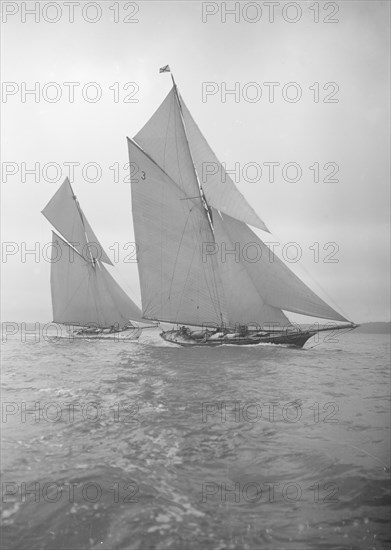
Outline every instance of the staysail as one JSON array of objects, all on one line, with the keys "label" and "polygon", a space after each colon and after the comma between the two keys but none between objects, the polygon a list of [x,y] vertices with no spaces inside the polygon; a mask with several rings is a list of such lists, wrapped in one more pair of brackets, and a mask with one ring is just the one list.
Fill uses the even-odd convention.
[{"label": "staysail", "polygon": [[263,296],[254,284],[243,260],[243,251],[236,237],[231,237],[219,212],[213,209],[213,218],[215,245],[210,247],[206,253],[206,261],[210,261],[210,257],[216,257],[223,285],[226,301],[226,305],[229,322],[229,326],[234,327],[239,324],[256,324],[260,326],[289,326],[290,322],[281,310],[268,304]]},{"label": "staysail", "polygon": [[58,190],[43,210],[42,213],[48,220],[75,249],[83,256],[87,259],[91,259],[91,253],[94,258],[111,265],[113,265],[96,236],[80,207],[74,194],[69,180],[67,177]]},{"label": "staysail", "polygon": [[[320,298],[287,267],[247,225],[240,221],[222,214],[224,228],[232,241],[238,243],[241,254],[241,261],[252,281],[254,286],[266,303],[275,308],[304,315],[340,321],[349,321]],[[257,254],[250,257],[244,257],[243,252],[250,243],[257,249]],[[253,262],[253,256],[257,259]]]}]

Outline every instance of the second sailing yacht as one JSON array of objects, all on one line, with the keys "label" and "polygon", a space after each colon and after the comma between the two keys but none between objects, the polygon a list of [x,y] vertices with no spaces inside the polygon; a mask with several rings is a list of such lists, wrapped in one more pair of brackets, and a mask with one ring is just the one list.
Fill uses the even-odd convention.
[{"label": "second sailing yacht", "polygon": [[67,177],[58,190],[43,210],[43,214],[61,235],[52,231],[51,284],[53,315],[53,322],[67,325],[69,334],[65,337],[96,339],[133,340],[138,339],[142,330],[139,326],[135,326],[132,321],[143,322],[140,309],[121,288],[108,271],[104,264],[113,265],[97,238],[84,214]]}]

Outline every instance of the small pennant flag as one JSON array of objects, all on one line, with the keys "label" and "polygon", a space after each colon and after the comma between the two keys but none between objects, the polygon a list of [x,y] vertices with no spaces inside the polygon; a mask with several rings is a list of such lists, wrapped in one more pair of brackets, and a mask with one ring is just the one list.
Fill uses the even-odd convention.
[{"label": "small pennant flag", "polygon": [[164,66],[159,69],[159,73],[170,72],[170,68],[169,65],[165,65],[167,66]]}]

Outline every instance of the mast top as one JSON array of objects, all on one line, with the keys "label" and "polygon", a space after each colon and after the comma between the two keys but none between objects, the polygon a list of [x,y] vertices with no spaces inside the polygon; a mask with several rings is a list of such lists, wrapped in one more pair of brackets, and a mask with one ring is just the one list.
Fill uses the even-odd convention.
[{"label": "mast top", "polygon": [[174,78],[173,73],[172,73],[169,65],[165,65],[159,69],[159,74],[162,73],[171,73],[172,83],[173,81],[173,85],[176,89],[176,83]]}]

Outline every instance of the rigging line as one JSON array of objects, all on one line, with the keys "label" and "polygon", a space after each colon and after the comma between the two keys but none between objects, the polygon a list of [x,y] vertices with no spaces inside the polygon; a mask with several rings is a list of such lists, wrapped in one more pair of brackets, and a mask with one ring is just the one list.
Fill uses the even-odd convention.
[{"label": "rigging line", "polygon": [[[216,209],[216,213],[219,218],[218,222],[222,228],[222,235],[225,240],[229,240],[231,247],[234,243],[234,241],[228,227],[225,225],[220,211]],[[259,297],[263,305],[268,305],[265,300],[263,296],[259,293],[249,272],[246,266],[246,262],[239,262],[243,269],[251,286]],[[219,243],[216,243],[219,247],[220,248]],[[221,239],[220,244],[223,242]],[[216,238],[215,241],[216,242]]]},{"label": "rigging line", "polygon": [[[87,267],[88,278],[90,278],[89,267],[93,267],[93,264],[87,259],[75,248],[56,233],[53,230],[53,234],[57,237],[56,238],[63,242],[66,246],[80,257],[85,263],[83,267]],[[64,312],[62,314],[63,316],[70,306],[73,299],[77,294],[80,288],[83,283],[83,276],[81,281],[72,294],[68,299],[62,311]],[[69,260],[67,268],[68,274],[71,267],[71,263]],[[72,187],[69,182],[73,197],[74,196]]]},{"label": "rigging line", "polygon": [[[166,152],[168,140],[168,134],[169,126],[169,122],[168,122],[166,130],[166,133],[164,143],[164,152],[163,156],[164,164],[164,170],[165,168]],[[168,115],[168,121],[170,121],[171,115],[171,113],[172,107],[170,103],[170,109]]]},{"label": "rigging line", "polygon": [[[180,307],[181,306],[183,299],[186,287],[198,248],[197,236],[197,225],[194,220],[192,215],[193,211],[198,217],[198,209],[194,211],[195,206],[189,209],[189,210],[185,226],[183,228],[181,237],[174,264],[174,272],[179,258],[180,250],[182,245],[183,239],[186,233],[186,228],[190,223],[193,227],[193,231],[189,234],[195,236],[195,245],[193,248],[193,253],[188,269],[184,285],[183,286],[180,299]],[[202,266],[205,284],[207,288],[209,296],[211,297],[214,295],[209,286],[207,278],[205,271],[206,266],[204,266],[202,261]],[[219,320],[220,311],[216,307],[216,301],[212,297],[211,301],[212,306],[217,317]],[[171,290],[173,283],[173,276],[171,279],[171,285],[169,291],[169,295],[171,294]],[[179,307],[177,311],[176,317],[176,321],[178,323]],[[203,223],[205,219],[202,214],[201,223]]]},{"label": "rigging line", "polygon": [[[212,221],[211,211],[210,207],[207,202],[194,162],[191,151],[190,146],[188,139],[186,127],[183,116],[182,108],[178,91],[173,77],[174,89],[175,93],[180,112],[180,115],[186,141],[196,180],[199,188],[202,199],[201,200],[204,206],[205,215],[206,215],[211,232],[213,240],[215,242],[214,233],[214,229]],[[223,317],[223,310],[222,305],[220,301],[219,287],[221,287],[221,292],[223,293],[222,285],[218,285],[215,270],[212,266],[211,272],[212,272],[214,287],[214,293],[217,299],[216,302],[219,308],[219,316],[222,323]],[[217,267],[217,272],[218,270],[218,264]]]},{"label": "rigging line", "polygon": [[[264,312],[265,308],[272,308],[276,310],[283,315],[281,309],[275,308],[269,304],[258,290],[250,273],[247,268],[247,262],[240,261],[235,265],[240,266],[242,273],[239,274],[244,284],[244,279],[246,279],[246,286],[252,290],[256,296],[258,296],[261,303],[261,307],[259,308],[258,319],[263,317],[265,314]],[[221,236],[221,240],[219,239],[220,243],[226,241],[230,246],[230,251],[234,245],[234,242],[231,231],[230,231],[228,226],[226,226],[219,210],[216,210],[217,214],[215,218],[217,222],[216,227],[220,227]],[[262,325],[271,322],[263,320],[261,322]],[[286,317],[284,318],[289,321]]]},{"label": "rigging line", "polygon": [[[83,278],[75,290],[69,298],[63,309],[63,315],[65,315],[65,313],[69,307],[71,303],[71,302],[76,295],[80,288],[83,283]],[[87,267],[90,265],[88,261],[83,258],[83,260],[87,263],[82,267]],[[69,269],[69,263],[68,265],[68,271]],[[76,322],[76,321],[77,320],[73,321]]]},{"label": "rigging line", "polygon": [[[91,286],[89,285],[88,289],[90,296],[92,293],[92,301],[95,308],[96,313],[96,317],[99,323],[100,321],[101,326],[104,327],[105,323],[104,315],[99,311],[98,306],[97,298],[99,293],[97,282],[97,271],[95,265],[90,273],[89,271],[88,283],[92,279],[93,281]],[[94,288],[92,289],[91,287],[93,284]]]},{"label": "rigging line", "polygon": [[[179,305],[176,314],[176,322],[178,322],[178,317],[183,300],[185,291],[193,262],[196,249],[194,247],[193,253],[184,284],[182,288]],[[178,160],[178,167],[180,180],[183,188],[184,187],[181,167],[179,162],[180,154],[179,156],[178,141],[176,119],[176,112],[174,109],[174,126],[175,144],[176,156]],[[193,208],[190,208],[188,214],[185,225],[183,228],[173,268],[173,273],[174,275],[181,247],[188,223],[192,219],[191,215]],[[182,124],[182,129],[185,136],[186,142],[188,144],[185,130],[182,118],[180,106],[177,95],[175,82],[173,78],[174,86],[174,92],[179,109],[179,119]],[[188,147],[188,151],[192,165],[194,170],[194,164],[192,160],[189,145]],[[169,297],[171,296],[171,292],[173,281],[172,277],[169,292]],[[189,198],[186,197],[179,200],[186,200]],[[197,181],[196,173],[194,172],[194,175]]]},{"label": "rigging line", "polygon": [[[101,274],[102,272],[102,277],[103,285],[106,287],[107,291],[107,295],[110,299],[111,303],[114,307],[117,313],[118,311],[118,316],[122,316],[118,308],[115,303],[114,298],[113,296],[109,285],[108,282],[103,274],[103,271],[100,265]],[[119,326],[119,319],[117,322]],[[105,321],[107,320],[105,317]]]},{"label": "rigging line", "polygon": [[[185,281],[185,284],[183,285],[181,294],[180,299],[179,306],[176,313],[175,322],[178,323],[178,318],[179,312],[181,307],[185,292],[185,288],[186,288],[194,258],[196,251],[196,247],[194,247],[192,256],[187,273]],[[175,272],[175,267],[179,256],[179,252],[181,245],[185,232],[186,227],[190,217],[192,210],[190,210],[186,222],[185,226],[182,232],[180,245],[179,246],[177,252],[177,254],[174,265],[174,270]],[[173,279],[171,279],[171,285],[169,290],[169,294],[171,293],[171,289],[173,281]]]},{"label": "rigging line", "polygon": [[97,269],[98,265],[100,269],[99,263],[94,259],[90,265],[90,269],[88,272],[88,291],[92,298],[93,306],[95,307],[96,317],[101,326],[104,327],[105,325],[105,319],[104,314],[102,310],[101,304],[98,304],[98,300],[101,295],[98,285],[98,273],[101,273]]},{"label": "rigging line", "polygon": [[[204,227],[197,224],[193,221],[195,239],[197,248],[201,245],[201,250],[199,250],[201,258],[201,263],[203,279],[205,285],[210,299],[213,310],[219,323],[221,322],[222,309],[220,303],[215,271],[214,266],[209,264],[209,270],[208,267],[208,262],[204,262],[202,258],[203,251],[202,249],[202,245],[205,241],[205,236],[204,232],[207,231],[210,235],[210,229],[208,224]],[[212,287],[209,282],[208,272],[212,277]],[[202,218],[201,222],[205,223],[205,216],[201,214]],[[215,262],[216,261],[214,257],[210,261]],[[212,235],[213,239],[215,243],[214,235]],[[220,289],[223,289],[222,284]],[[216,266],[218,270],[218,266]]]},{"label": "rigging line", "polygon": [[[182,195],[187,195],[184,191],[160,165],[141,147],[131,138],[127,137],[127,140],[133,145],[155,165],[169,180],[171,184],[175,186],[177,190],[179,190]],[[203,208],[201,205],[199,208],[201,211]]]},{"label": "rigging line", "polygon": [[[299,261],[295,263],[298,264],[302,269],[305,273],[313,285],[318,287],[323,293],[326,297],[333,305],[333,310],[334,308],[338,314],[338,310],[348,322],[352,323],[353,321],[349,320],[348,316],[343,310],[334,300],[327,292],[318,281],[315,280],[307,270],[301,261],[299,259]],[[272,250],[273,254],[275,253]],[[310,288],[309,286],[310,290],[313,290]]]},{"label": "rigging line", "polygon": [[192,164],[193,169],[200,192],[205,210],[206,215],[212,232],[212,234],[214,230],[210,213],[210,208],[207,202],[195,165],[192,155],[190,146],[187,134],[186,126],[184,120],[179,94],[174,80],[173,78],[174,86],[174,90],[177,102],[179,108],[180,118],[184,132],[185,137],[187,146]]},{"label": "rigging line", "polygon": [[[192,210],[193,209],[190,209],[187,217],[186,222],[182,230],[182,232],[179,244],[177,250],[175,259],[172,272],[172,276],[168,294],[169,299],[171,296],[171,291],[173,283],[174,276],[176,268],[178,262],[179,254],[182,244],[186,230],[186,228],[188,224]],[[182,291],[181,302],[184,291],[184,288]],[[193,250],[193,257],[194,259],[194,254],[195,252]],[[187,283],[187,279],[186,277],[186,281]]]},{"label": "rigging line", "polygon": [[348,316],[344,311],[334,300],[327,292],[318,281],[315,281],[302,263],[299,261],[298,263],[307,275],[313,284],[318,286],[321,291],[323,292],[326,297],[333,305],[333,307],[337,312],[338,314],[338,308],[343,316],[347,321],[352,323],[353,321],[350,320]]},{"label": "rigging line", "polygon": [[[212,274],[214,288],[213,289],[216,300],[216,303],[218,307],[218,311],[215,313],[218,313],[219,320],[222,324],[223,320],[223,311],[227,319],[227,315],[224,289],[221,280],[220,272],[219,267],[216,260],[213,255],[212,259],[212,263],[215,259],[215,266],[212,265],[210,270]],[[220,301],[220,297],[219,288],[221,289],[221,294],[224,299],[224,310]],[[218,286],[217,277],[217,273],[219,276],[221,284]],[[206,280],[206,266],[203,268],[205,280]],[[212,233],[213,242],[216,243],[214,233]],[[210,296],[212,295],[211,291],[212,290],[208,288]],[[215,305],[213,304],[213,305],[215,309]]]},{"label": "rigging line", "polygon": [[[217,286],[215,278],[215,272],[212,265],[208,271],[206,263],[202,261],[202,256],[203,252],[201,248],[200,252],[201,258],[201,265],[202,269],[203,281],[208,293],[214,313],[219,323],[221,323],[222,319],[222,310],[220,304],[219,296],[217,290]],[[202,233],[203,229],[199,227],[195,226],[194,230],[194,234],[197,235],[198,230],[200,234],[201,243],[202,241]],[[212,288],[209,283],[208,273],[211,273],[213,279],[212,282]],[[199,243],[197,239],[195,243],[198,249]],[[200,295],[200,288],[198,292]],[[205,220],[204,216],[202,219]]]},{"label": "rigging line", "polygon": [[[87,245],[89,244],[88,236],[86,230],[84,218],[78,199],[74,192],[70,182],[69,181],[70,190],[71,188],[72,197],[74,201],[79,215],[81,220]],[[93,264],[94,267],[95,264],[95,260],[96,260],[93,256],[89,246],[87,246],[88,252],[91,258],[91,260]]]},{"label": "rigging line", "polygon": [[[193,233],[195,237],[195,249],[198,249],[200,254],[203,279],[202,279],[207,290],[213,310],[219,323],[221,323],[222,314],[222,310],[219,297],[218,288],[219,288],[216,281],[216,268],[219,269],[217,265],[211,265],[203,261],[203,252],[202,245],[205,241],[205,231],[211,232],[210,231],[209,225],[203,226],[206,220],[203,214],[201,214],[202,217],[200,221],[201,225],[194,220],[190,220],[193,226]],[[213,255],[210,262],[216,262],[216,261]],[[212,278],[212,287],[209,283],[210,278]],[[220,285],[222,293],[224,286]],[[212,235],[213,239],[215,243],[214,235]],[[201,243],[201,251],[199,248]],[[207,276],[211,273],[211,277]]]},{"label": "rigging line", "polygon": [[[135,297],[135,293],[132,287],[128,284],[126,279],[125,279],[117,268],[113,263],[112,267],[114,271],[117,275],[120,280],[121,280],[121,284],[123,287],[127,287],[128,292],[129,296],[135,304],[138,308],[138,306],[134,298]],[[134,241],[136,257],[136,262],[133,262],[138,264],[137,255],[137,245]],[[102,269],[102,266],[99,267]]]},{"label": "rigging line", "polygon": [[[213,310],[219,323],[221,323],[221,318],[222,316],[217,284],[215,270],[212,265],[208,268],[207,262],[202,261],[203,250],[199,250],[200,243],[205,243],[205,231],[208,232],[208,236],[210,236],[210,228],[203,212],[200,219],[201,224],[196,222],[198,220],[190,219],[193,226],[193,232],[195,239],[195,246],[199,251],[201,259],[201,264],[202,269],[203,281],[208,293]],[[210,286],[209,281],[208,273],[211,273],[213,279],[212,282],[212,286]],[[212,257],[211,262],[216,261]],[[198,208],[196,214],[198,217]],[[212,235],[214,243],[214,235]],[[200,293],[200,288],[198,292]]]},{"label": "rigging line", "polygon": [[182,200],[189,200],[201,198],[203,197],[200,195],[192,197],[190,197],[182,198],[178,200],[184,201]]},{"label": "rigging line", "polygon": [[[206,270],[208,261],[202,262],[204,279],[210,297],[214,296],[215,300],[212,299],[212,303],[214,311],[220,323],[222,322],[222,309],[220,304],[219,295],[217,291],[216,273],[213,265],[211,265],[210,270],[212,274],[214,288],[209,287],[207,275]],[[216,262],[215,266],[219,275],[221,279],[221,275],[219,266],[214,255],[212,255],[211,262]],[[224,288],[221,280],[221,290],[225,301]],[[228,312],[226,309],[226,303],[225,305],[225,311],[227,318],[229,324]],[[216,245],[215,235],[213,233],[213,241]],[[203,236],[200,233],[201,241]],[[201,229],[198,230],[201,232]]]},{"label": "rigging line", "polygon": [[[208,222],[205,218],[205,209],[202,207],[201,218],[198,222],[192,216],[191,221],[193,228],[193,232],[195,239],[195,246],[199,251],[201,260],[201,265],[204,284],[208,293],[213,310],[217,320],[220,324],[222,320],[222,309],[219,297],[218,288],[223,289],[222,285],[218,286],[216,280],[216,267],[218,271],[218,265],[206,265],[207,262],[202,261],[202,245],[200,250],[199,250],[200,244],[205,243],[205,232],[208,232],[208,238],[210,238],[210,227]],[[212,285],[209,284],[209,279],[208,274],[211,274],[212,278]],[[210,261],[216,262],[214,256]],[[194,215],[198,216],[198,208]],[[212,233],[213,242],[215,242],[214,235]],[[200,296],[200,287],[197,292]],[[191,209],[194,210],[194,205]]]},{"label": "rigging line", "polygon": [[[334,308],[338,314],[338,308],[342,315],[347,321],[352,323],[349,318],[339,305],[337,305],[335,301],[328,294],[322,287],[319,282],[315,281],[311,275],[306,269],[302,262],[300,260],[296,262],[303,270],[314,286],[318,286],[321,291],[323,292],[326,297],[333,305],[333,310]],[[287,265],[283,262],[284,266],[288,268],[292,273],[298,277]],[[304,284],[313,292],[316,294],[305,282]],[[262,243],[267,247],[266,242],[260,239]],[[268,247],[271,252],[275,255],[275,252]],[[272,234],[278,238],[278,236],[274,233]],[[279,257],[276,255],[277,259]],[[280,240],[281,243],[281,239]]]},{"label": "rigging line", "polygon": [[[344,329],[338,331],[338,334],[342,334],[340,335],[346,334],[354,330],[354,328],[350,327],[348,327]],[[306,348],[308,350],[312,349],[322,344],[324,342],[318,342],[318,343],[313,345],[313,346]],[[312,335],[314,336],[320,333],[319,332],[319,331]],[[334,332],[332,329],[331,333]]]},{"label": "rigging line", "polygon": [[[177,132],[176,119],[176,112],[174,109],[174,127],[175,143],[176,157],[178,160],[178,168],[180,181],[182,185],[182,187],[184,187],[182,174],[181,167],[179,161],[178,142]],[[168,133],[168,129],[167,127],[167,131]]]},{"label": "rigging line", "polygon": [[102,265],[100,267],[102,274],[103,282],[105,286],[107,289],[107,293],[111,300],[112,305],[116,311],[116,315],[117,314],[119,318],[117,322],[118,326],[119,324],[120,317],[122,322],[125,320],[129,322],[132,319],[127,319],[125,315],[122,312],[115,299],[115,295],[113,293],[113,287],[110,287],[109,283],[109,279],[105,279],[107,274],[111,276],[108,270]]},{"label": "rigging line", "polygon": [[52,230],[52,233],[67,246],[81,258],[85,261],[88,262],[88,261],[74,246],[69,243],[59,235],[57,233]]},{"label": "rigging line", "polygon": [[[301,261],[295,262],[306,274],[314,286],[318,286],[319,288],[325,295],[328,300],[333,303],[334,307],[330,306],[326,301],[319,297],[315,291],[307,284],[291,269],[286,264],[259,236],[255,233],[257,237],[268,249],[270,255],[270,252],[278,259],[289,272],[299,279],[302,284],[315,294],[316,297],[326,303],[327,306],[335,310],[338,314],[338,309],[341,310],[339,314],[343,316],[347,322],[352,323],[347,316],[342,310],[328,294],[317,281],[315,281],[311,275],[306,269]],[[316,317],[316,315],[304,313],[300,313],[303,315]],[[334,319],[324,317],[323,318],[332,320]],[[279,237],[274,234],[277,238]],[[281,238],[280,241],[281,244]]]},{"label": "rigging line", "polygon": [[[130,299],[134,302],[137,307],[139,307],[136,302],[134,298],[133,298],[135,293],[131,286],[129,285],[127,281],[122,275],[120,271],[114,266],[113,265],[113,270],[121,281],[121,286],[123,290],[126,286],[128,291],[127,293]],[[112,274],[109,271],[110,275]],[[139,262],[135,262],[133,263],[137,263]]]},{"label": "rigging line", "polygon": [[[154,164],[168,179],[180,192],[181,196],[185,194],[182,188],[163,170],[161,166],[159,166],[151,156],[147,153],[132,139],[128,138],[129,143],[133,145]],[[215,295],[218,299],[215,301],[220,302],[219,297],[217,290],[218,288],[216,282],[216,275],[214,271],[212,271],[214,279]],[[205,207],[203,207],[202,202],[201,198],[200,204],[195,206],[203,212],[203,216],[207,216]],[[208,220],[208,229],[210,225],[210,220]],[[220,306],[220,315],[221,313],[221,303]],[[213,230],[212,232],[212,238],[213,236]],[[210,295],[212,295],[209,290]],[[194,169],[194,163],[193,166]]]},{"label": "rigging line", "polygon": [[209,204],[207,202],[205,194],[203,190],[199,176],[193,159],[189,142],[187,134],[186,126],[184,120],[179,94],[174,80],[173,78],[174,86],[174,90],[179,109],[182,125],[188,149],[194,172],[196,179],[200,192],[205,211],[212,233],[214,232],[210,208]]},{"label": "rigging line", "polygon": [[[197,187],[200,192],[199,197],[186,197],[179,200],[186,200],[194,198],[201,198],[200,208],[202,211],[203,207],[203,198],[202,193],[199,186],[198,179],[194,164],[191,153],[190,148],[187,137],[183,118],[181,108],[176,90],[176,86],[174,84],[174,91],[179,109],[179,119],[182,127],[186,142],[190,160],[193,170],[196,182]],[[178,160],[178,164],[179,174],[182,186],[184,187],[183,183],[183,179],[179,159],[178,141],[176,124],[175,125],[175,143],[176,155]],[[176,111],[174,111],[174,118],[176,122]],[[187,192],[187,188],[186,190],[183,188],[183,192]]]}]

